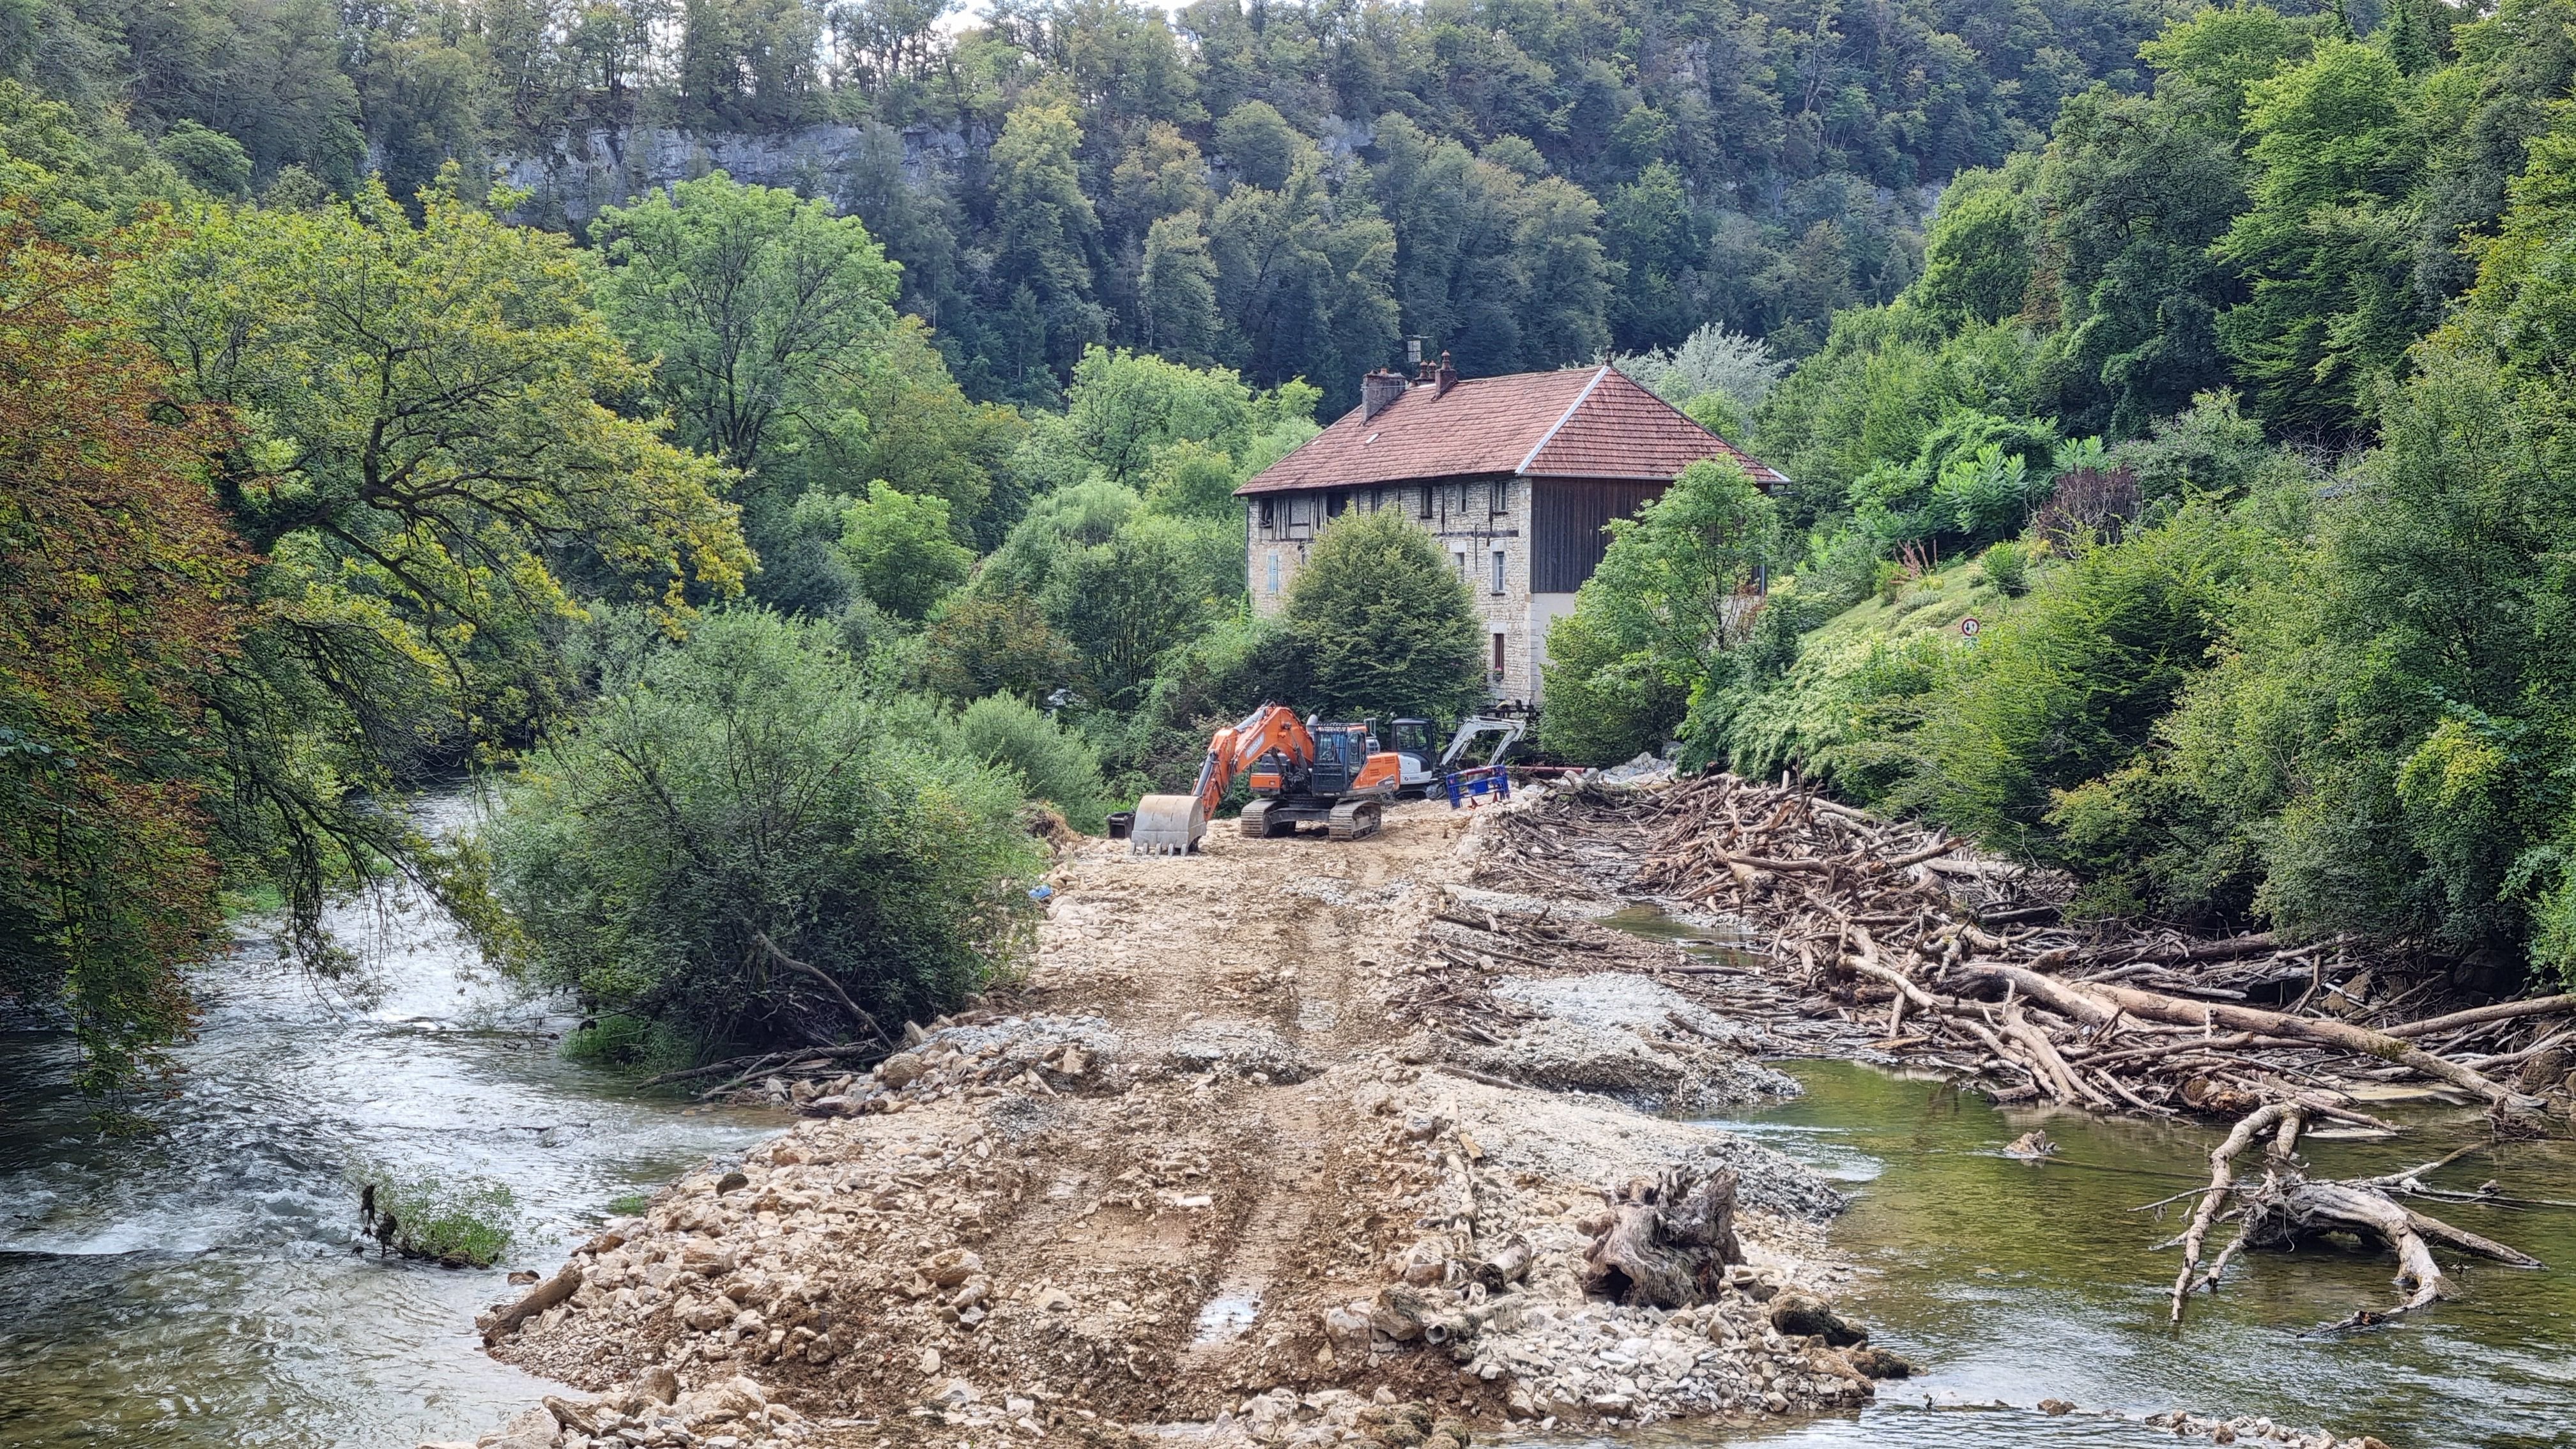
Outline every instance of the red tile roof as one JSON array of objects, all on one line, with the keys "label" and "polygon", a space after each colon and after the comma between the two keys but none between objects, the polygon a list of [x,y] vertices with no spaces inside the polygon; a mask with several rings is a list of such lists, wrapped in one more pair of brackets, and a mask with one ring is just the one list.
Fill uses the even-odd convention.
[{"label": "red tile roof", "polygon": [[1781,474],[1745,455],[1610,366],[1460,380],[1443,396],[1429,385],[1413,386],[1371,419],[1356,408],[1237,489],[1238,495],[1479,475],[1518,474],[1559,477],[1670,480],[1698,458],[1732,458],[1765,488],[1787,481]]}]

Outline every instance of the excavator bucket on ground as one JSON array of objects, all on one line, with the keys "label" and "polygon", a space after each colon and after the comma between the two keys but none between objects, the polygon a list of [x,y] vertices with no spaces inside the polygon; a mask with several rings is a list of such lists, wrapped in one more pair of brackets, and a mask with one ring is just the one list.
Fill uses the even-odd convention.
[{"label": "excavator bucket on ground", "polygon": [[1207,821],[1200,797],[1184,794],[1148,794],[1138,801],[1131,837],[1131,853],[1184,855],[1194,851],[1205,833]]}]

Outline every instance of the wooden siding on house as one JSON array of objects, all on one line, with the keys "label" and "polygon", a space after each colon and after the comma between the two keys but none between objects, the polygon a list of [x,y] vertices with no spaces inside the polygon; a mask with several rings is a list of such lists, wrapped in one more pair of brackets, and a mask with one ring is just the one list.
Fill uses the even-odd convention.
[{"label": "wooden siding on house", "polygon": [[1572,593],[1594,572],[1605,555],[1609,537],[1603,528],[1613,519],[1633,516],[1639,506],[1663,494],[1666,483],[1629,480],[1567,479],[1540,478],[1531,481],[1531,591],[1535,593]]}]

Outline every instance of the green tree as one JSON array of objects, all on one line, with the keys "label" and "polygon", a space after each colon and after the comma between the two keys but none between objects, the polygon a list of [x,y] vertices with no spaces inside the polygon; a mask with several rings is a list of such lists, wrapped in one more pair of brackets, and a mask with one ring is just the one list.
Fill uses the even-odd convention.
[{"label": "green tree", "polygon": [[974,563],[973,553],[952,540],[946,501],[937,497],[906,495],[880,479],[870,485],[868,496],[847,508],[840,546],[859,590],[881,610],[908,621],[922,620],[934,605],[967,577]]},{"label": "green tree", "polygon": [[2020,311],[2033,269],[2030,239],[2033,223],[2026,204],[2005,179],[1992,173],[1969,172],[1956,179],[1945,193],[1925,245],[1924,270],[1910,294],[1937,316],[1953,323],[1992,324]]},{"label": "green tree", "polygon": [[1229,329],[1227,361],[1256,386],[1272,386],[1301,377],[1323,388],[1327,409],[1344,409],[1356,401],[1358,376],[1393,355],[1399,312],[1389,289],[1396,249],[1393,231],[1355,195],[1329,191],[1316,158],[1307,154],[1278,191],[1239,185],[1217,205],[1209,226],[1210,254],[1216,266],[1218,311]]},{"label": "green tree", "polygon": [[[992,277],[997,299],[1009,303],[1025,292],[1036,332],[1018,339],[1023,371],[1009,383],[1027,398],[1052,397],[1055,377],[1071,369],[1087,346],[1107,336],[1107,314],[1095,299],[1095,258],[1100,239],[1097,214],[1081,187],[1077,155],[1083,134],[1071,107],[1034,99],[1013,110],[992,152],[995,249]],[[1027,321],[1011,326],[1027,333]]]},{"label": "green tree", "polygon": [[1054,566],[1040,599],[1050,622],[1072,644],[1081,661],[1088,703],[1109,710],[1133,709],[1153,680],[1164,656],[1201,634],[1243,588],[1240,525],[1142,514],[1121,525],[1104,543],[1067,550]]},{"label": "green tree", "polygon": [[809,452],[840,458],[862,446],[868,424],[853,398],[889,341],[898,274],[861,222],[787,191],[738,183],[720,171],[602,212],[593,237],[608,265],[600,285],[601,304],[627,346],[654,364],[654,395],[680,424],[683,441],[704,448],[750,476],[754,493],[781,509],[803,488],[771,482]]},{"label": "green tree", "polygon": [[1135,488],[1155,473],[1160,455],[1177,443],[1198,444],[1226,455],[1246,448],[1252,438],[1286,421],[1310,419],[1319,390],[1296,380],[1261,393],[1251,389],[1229,368],[1191,368],[1150,355],[1097,347],[1087,350],[1075,368],[1066,396],[1064,440],[1094,475]]},{"label": "green tree", "polygon": [[2222,128],[2196,107],[2162,90],[2154,100],[2096,92],[2073,98],[2062,112],[2033,184],[2043,221],[2045,266],[2038,302],[2058,319],[2036,365],[2036,395],[2072,429],[2129,437],[2232,376],[2217,335],[2216,316],[2241,294],[2209,252],[2246,202],[2232,119]]},{"label": "green tree", "polygon": [[1147,349],[1188,365],[1207,365],[1220,345],[1215,263],[1209,252],[1202,218],[1193,213],[1160,218],[1151,224],[1144,241],[1138,286],[1138,338]]},{"label": "green tree", "polygon": [[1308,144],[1273,107],[1264,101],[1253,100],[1234,107],[1217,124],[1215,134],[1217,150],[1243,184],[1275,192],[1285,186],[1301,152]]},{"label": "green tree", "polygon": [[2390,371],[2428,320],[2409,288],[2413,241],[2403,198],[2419,174],[2423,145],[2405,109],[2410,87],[2382,51],[2350,42],[2323,45],[2310,62],[2251,86],[2247,124],[2256,171],[2249,209],[2237,216],[2212,253],[2247,278],[2249,299],[2220,315],[2217,332],[2262,414],[2279,425],[2348,429],[2358,420],[2362,388]]},{"label": "green tree", "polygon": [[1645,167],[1634,182],[1614,189],[1604,209],[1603,238],[1609,259],[1620,271],[1618,283],[1610,290],[1607,319],[1616,345],[1641,350],[1675,346],[1692,333],[1697,310],[1696,290],[1707,244],[1704,228],[1687,195],[1680,172],[1667,161],[1657,160]]},{"label": "green tree", "polygon": [[1703,459],[1690,465],[1666,492],[1629,519],[1613,520],[1603,562],[1577,592],[1576,612],[1551,628],[1545,679],[1548,709],[1542,720],[1542,740],[1552,748],[1603,764],[1655,745],[1681,720],[1680,708],[1701,699],[1732,667],[1726,656],[1743,640],[1758,601],[1749,592],[1779,549],[1776,511],[1738,465]]},{"label": "green tree", "polygon": [[1486,697],[1478,622],[1469,588],[1426,533],[1393,508],[1345,513],[1325,526],[1291,585],[1283,613],[1289,629],[1311,662],[1312,708],[1334,717],[1457,716]]},{"label": "green tree", "polygon": [[510,956],[543,984],[575,991],[586,1005],[673,1024],[714,1056],[738,1048],[890,1036],[899,1021],[934,1016],[1008,964],[1025,943],[1026,887],[1041,862],[1016,817],[1021,792],[1011,776],[910,739],[824,627],[737,608],[700,617],[683,642],[613,659],[607,695],[577,728],[555,738],[504,791],[504,810],[488,830],[495,892],[518,924]]},{"label": "green tree", "polygon": [[373,184],[351,201],[291,211],[196,204],[148,221],[125,243],[138,260],[119,274],[118,304],[172,370],[178,400],[227,408],[239,425],[216,474],[217,493],[264,562],[253,578],[264,611],[240,667],[213,680],[211,728],[225,755],[224,831],[245,868],[273,873],[307,930],[318,922],[324,878],[384,851],[409,852],[400,822],[352,793],[388,787],[418,766],[522,739],[564,704],[573,681],[557,647],[566,621],[588,597],[634,598],[675,619],[695,600],[736,591],[751,563],[713,462],[669,446],[655,423],[621,416],[600,400],[635,396],[647,381],[589,302],[586,268],[563,238],[507,226],[450,193],[427,193],[419,221]]}]

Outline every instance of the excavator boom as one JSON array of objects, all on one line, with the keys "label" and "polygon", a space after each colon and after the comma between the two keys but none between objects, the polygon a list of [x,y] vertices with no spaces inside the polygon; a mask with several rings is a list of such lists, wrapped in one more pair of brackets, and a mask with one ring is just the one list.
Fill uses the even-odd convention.
[{"label": "excavator boom", "polygon": [[1235,779],[1254,762],[1271,753],[1300,765],[1312,763],[1316,749],[1311,735],[1292,709],[1268,703],[1243,720],[1214,734],[1194,788],[1190,794],[1151,794],[1138,801],[1130,848],[1141,853],[1185,854],[1195,849]]}]

